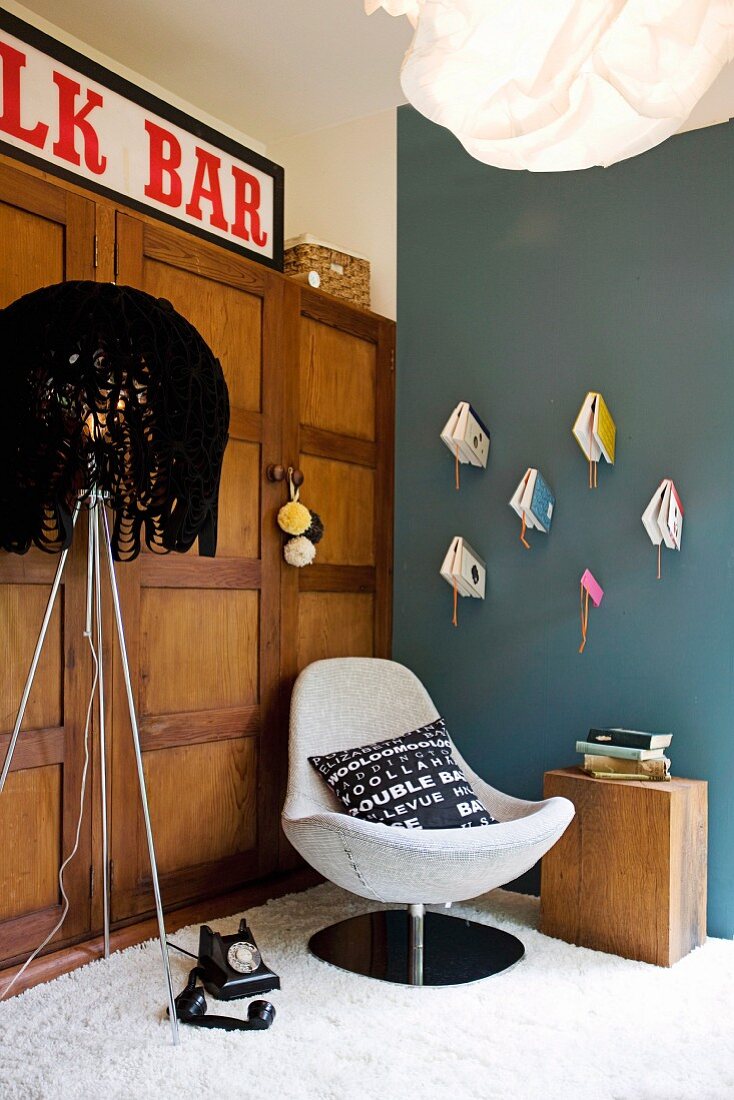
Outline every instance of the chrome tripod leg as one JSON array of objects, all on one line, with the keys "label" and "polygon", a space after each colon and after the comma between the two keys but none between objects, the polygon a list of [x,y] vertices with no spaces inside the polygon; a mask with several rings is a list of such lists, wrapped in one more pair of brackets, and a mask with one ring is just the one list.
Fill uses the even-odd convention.
[{"label": "chrome tripod leg", "polygon": [[126,690],[141,800],[145,826],[158,924],[160,944],[166,980],[171,1031],[174,1045],[179,1043],[178,1025],[169,959],[166,943],[166,935],[152,829],[149,812],[146,787],[138,727],[120,604],[111,545],[108,518],[103,504],[100,504],[106,555],[108,565],[117,632]]},{"label": "chrome tripod leg", "polygon": [[103,503],[98,497],[90,514],[91,519],[90,534],[93,540],[94,556],[94,577],[96,636],[96,646],[98,665],[98,703],[100,762],[101,824],[102,835],[102,878],[104,918],[104,958],[110,957],[110,915],[107,777],[105,709],[102,615],[101,596],[101,531]]},{"label": "chrome tripod leg", "polygon": [[[70,548],[66,548],[61,553],[52,585],[38,638],[18,710],[13,731],[6,753],[0,777],[0,793],[2,792],[11,766],[17,742],[40,657]],[[72,517],[72,528],[75,527],[81,504],[77,504]]]}]

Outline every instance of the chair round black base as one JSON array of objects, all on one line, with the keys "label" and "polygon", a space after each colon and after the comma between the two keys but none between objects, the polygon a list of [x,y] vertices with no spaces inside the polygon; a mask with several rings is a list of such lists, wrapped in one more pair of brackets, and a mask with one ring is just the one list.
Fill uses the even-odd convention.
[{"label": "chair round black base", "polygon": [[394,909],[374,912],[351,918],[324,929],[312,936],[308,947],[316,957],[343,970],[397,984],[433,986],[449,986],[470,983],[501,973],[519,962],[525,952],[523,942],[505,931],[461,918],[430,912],[425,912],[422,982],[411,977],[410,916],[406,910]]}]

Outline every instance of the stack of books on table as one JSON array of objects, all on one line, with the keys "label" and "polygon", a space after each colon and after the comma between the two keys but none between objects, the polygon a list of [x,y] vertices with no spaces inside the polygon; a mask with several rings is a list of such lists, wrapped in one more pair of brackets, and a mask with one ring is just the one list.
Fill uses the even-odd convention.
[{"label": "stack of books on table", "polygon": [[595,778],[618,780],[659,781],[670,781],[670,761],[665,752],[672,740],[672,734],[662,734],[617,728],[603,729],[591,728],[586,741],[576,741],[576,751],[584,755],[582,770]]}]

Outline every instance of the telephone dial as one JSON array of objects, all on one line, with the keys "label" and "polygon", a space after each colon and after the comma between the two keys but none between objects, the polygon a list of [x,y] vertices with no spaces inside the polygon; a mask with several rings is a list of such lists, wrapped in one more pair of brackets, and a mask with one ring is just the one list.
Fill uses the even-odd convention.
[{"label": "telephone dial", "polygon": [[[230,1017],[206,1015],[207,1006],[204,994],[204,989],[223,1001],[258,996],[280,987],[280,980],[265,964],[246,919],[242,918],[237,934],[224,936],[205,925],[200,928],[198,963],[190,972],[187,985],[174,1001],[179,1021],[195,1026],[228,1030],[264,1030],[270,1027],[275,1017],[275,1008],[269,1001],[254,1000],[249,1007],[247,1021]],[[197,979],[201,979],[202,985],[197,984]]]}]

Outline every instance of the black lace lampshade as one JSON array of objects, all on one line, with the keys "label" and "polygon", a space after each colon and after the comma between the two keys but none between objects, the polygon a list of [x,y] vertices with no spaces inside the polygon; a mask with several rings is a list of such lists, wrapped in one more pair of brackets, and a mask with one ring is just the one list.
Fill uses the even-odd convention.
[{"label": "black lace lampshade", "polygon": [[216,549],[218,492],[229,423],[228,393],[221,366],[196,329],[167,302],[130,287],[74,280],[28,293],[0,312],[0,548],[23,555],[32,544],[50,552],[59,552],[72,542],[72,516],[77,502],[95,489],[104,495],[113,514],[112,547],[116,560],[130,560],[139,555],[142,531],[147,545],[156,552],[187,551],[198,537],[200,554],[213,556]]}]

